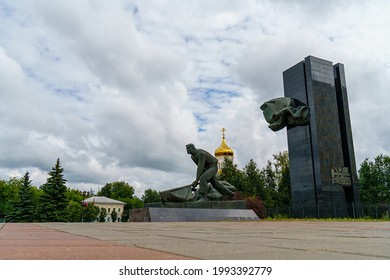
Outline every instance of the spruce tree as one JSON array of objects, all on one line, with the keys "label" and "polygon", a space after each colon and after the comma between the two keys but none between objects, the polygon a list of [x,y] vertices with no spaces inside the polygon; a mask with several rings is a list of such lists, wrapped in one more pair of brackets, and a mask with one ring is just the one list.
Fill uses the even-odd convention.
[{"label": "spruce tree", "polygon": [[40,217],[41,221],[46,222],[62,222],[66,221],[66,212],[65,210],[68,203],[66,195],[67,188],[66,185],[66,181],[63,177],[63,169],[60,164],[60,160],[58,157],[56,164],[48,174],[49,176],[46,183],[41,186],[42,194],[40,201]]},{"label": "spruce tree", "polygon": [[106,208],[101,207],[103,208],[100,209],[99,218],[99,222],[105,222],[106,220],[107,212]]},{"label": "spruce tree", "polygon": [[261,197],[261,199],[266,200],[267,198],[267,194],[264,187],[264,179],[257,166],[257,165],[253,159],[250,159],[250,160],[246,165],[244,168],[244,181],[245,187],[243,193],[245,196],[250,197],[250,196],[255,197]]},{"label": "spruce tree", "polygon": [[117,220],[118,215],[114,207],[113,210],[111,213],[111,218],[112,222],[116,222]]},{"label": "spruce tree", "polygon": [[24,176],[21,179],[21,185],[19,191],[19,200],[15,204],[13,219],[13,221],[18,222],[32,222],[34,219],[35,212],[34,197],[34,193],[32,188],[31,181],[29,176],[29,172],[26,172]]},{"label": "spruce tree", "polygon": [[241,193],[245,193],[245,186],[244,182],[245,174],[240,170],[238,168],[237,164],[234,164],[232,159],[225,157],[224,164],[223,162],[222,169],[220,176],[219,174],[220,180],[226,181],[236,187],[237,191]]}]

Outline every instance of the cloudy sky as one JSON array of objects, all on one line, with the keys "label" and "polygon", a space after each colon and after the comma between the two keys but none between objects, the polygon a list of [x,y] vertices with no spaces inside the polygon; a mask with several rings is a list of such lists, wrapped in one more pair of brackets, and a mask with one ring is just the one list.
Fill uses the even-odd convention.
[{"label": "cloudy sky", "polygon": [[264,101],[283,96],[282,72],[310,55],[345,65],[353,134],[358,167],[365,158],[372,159],[381,153],[389,155],[390,123],[387,119],[390,101],[390,1],[357,1],[217,0],[115,1],[93,0],[30,0],[0,0],[0,178],[5,180],[29,172],[34,185],[38,186],[45,182],[48,172],[55,163],[60,158],[69,187],[82,190],[97,189],[108,182],[123,180],[134,186],[139,197],[146,188],[162,190],[193,182],[196,169],[186,152],[185,145],[190,142],[213,153],[221,141],[221,128],[225,126],[227,142],[235,151],[235,161],[241,169],[252,158],[261,169],[274,154],[288,149],[286,131],[273,132],[268,127],[259,108]]}]

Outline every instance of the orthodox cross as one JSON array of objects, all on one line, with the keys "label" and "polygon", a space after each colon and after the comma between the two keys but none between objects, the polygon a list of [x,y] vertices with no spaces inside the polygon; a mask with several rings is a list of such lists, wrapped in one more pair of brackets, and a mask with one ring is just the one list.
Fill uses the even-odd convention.
[{"label": "orthodox cross", "polygon": [[224,128],[223,127],[221,131],[223,135],[223,139],[225,139],[225,133],[226,129]]}]

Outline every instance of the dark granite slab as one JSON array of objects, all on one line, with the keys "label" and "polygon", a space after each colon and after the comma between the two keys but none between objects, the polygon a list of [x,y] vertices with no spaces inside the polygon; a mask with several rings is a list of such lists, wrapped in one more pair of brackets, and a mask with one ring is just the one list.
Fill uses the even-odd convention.
[{"label": "dark granite slab", "polygon": [[154,208],[150,208],[134,209],[131,212],[129,222],[182,222],[205,221],[227,221],[232,220],[236,221],[243,220],[259,220],[258,216],[254,212],[253,210],[245,209],[218,209],[190,208],[167,208],[158,207]]}]

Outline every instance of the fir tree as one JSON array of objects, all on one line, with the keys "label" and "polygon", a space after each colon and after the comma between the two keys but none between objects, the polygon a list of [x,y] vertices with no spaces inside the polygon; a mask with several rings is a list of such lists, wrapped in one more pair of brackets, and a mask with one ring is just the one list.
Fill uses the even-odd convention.
[{"label": "fir tree", "polygon": [[21,179],[21,185],[19,191],[19,200],[15,204],[13,219],[13,221],[18,222],[32,222],[34,219],[35,210],[34,199],[34,193],[32,188],[31,181],[29,176],[29,172],[26,172],[24,176]]},{"label": "fir tree", "polygon": [[245,175],[241,170],[239,170],[237,165],[233,163],[232,159],[225,157],[224,164],[223,162],[221,174],[219,175],[220,179],[221,180],[229,182],[231,184],[236,187],[237,191],[241,193],[245,193],[245,185],[244,181]]},{"label": "fir tree", "polygon": [[40,217],[43,222],[61,222],[66,221],[66,212],[65,210],[68,203],[67,202],[66,191],[67,193],[66,181],[63,177],[63,169],[60,164],[60,160],[58,157],[56,164],[48,174],[49,176],[46,183],[41,186],[42,194],[40,201]]},{"label": "fir tree", "polygon": [[99,222],[105,222],[106,220],[107,212],[106,208],[102,207],[100,210],[99,217]]},{"label": "fir tree", "polygon": [[118,215],[115,209],[115,207],[111,213],[111,218],[112,222],[116,222],[117,221]]},{"label": "fir tree", "polygon": [[243,192],[244,195],[248,197],[252,196],[253,197],[259,197],[263,200],[267,200],[267,192],[265,191],[264,184],[264,179],[257,166],[257,165],[252,158],[246,165],[244,168],[244,173],[245,177],[244,180],[245,188]]}]

